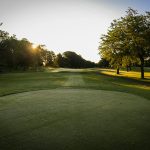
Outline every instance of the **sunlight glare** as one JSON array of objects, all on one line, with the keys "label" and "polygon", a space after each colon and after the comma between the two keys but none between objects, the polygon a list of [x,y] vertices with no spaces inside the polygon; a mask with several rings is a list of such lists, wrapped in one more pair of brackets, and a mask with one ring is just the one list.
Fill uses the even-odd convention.
[{"label": "sunlight glare", "polygon": [[35,49],[39,46],[36,44],[32,44],[32,48]]}]

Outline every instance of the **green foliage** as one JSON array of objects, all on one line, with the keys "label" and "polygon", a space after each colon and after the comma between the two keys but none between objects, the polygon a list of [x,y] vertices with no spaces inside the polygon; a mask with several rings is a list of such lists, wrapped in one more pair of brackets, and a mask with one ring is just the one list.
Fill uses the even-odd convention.
[{"label": "green foliage", "polygon": [[56,63],[59,67],[70,68],[91,68],[96,66],[96,64],[94,62],[88,61],[82,58],[82,56],[75,53],[76,52],[69,51],[64,52],[61,56],[61,54],[58,54],[56,58]]},{"label": "green foliage", "polygon": [[41,66],[55,66],[55,59],[56,57],[54,52],[52,51],[47,50],[44,45],[38,45],[34,48],[33,49],[33,45],[31,42],[24,38],[20,40],[17,39],[15,35],[11,36],[6,32],[0,30],[0,35],[1,39],[0,44],[0,71],[3,72],[1,71],[20,70],[26,70],[30,68],[37,69]]},{"label": "green foliage", "polygon": [[98,62],[98,67],[102,68],[106,68],[109,67],[109,61],[104,58],[100,58],[102,59]]},{"label": "green foliage", "polygon": [[39,58],[40,58],[42,63],[44,66],[48,66],[55,67],[55,62],[56,56],[54,52],[52,51],[47,50],[45,47],[45,45],[39,45],[38,48],[39,54]]},{"label": "green foliage", "polygon": [[65,58],[68,63],[66,64],[69,65],[65,67],[74,68],[81,68],[83,66],[84,60],[81,56],[76,54],[75,52],[67,51],[63,53],[63,57]]},{"label": "green foliage", "polygon": [[139,62],[140,59],[141,69],[141,78],[144,78],[144,60],[148,57],[150,57],[150,37],[149,39],[150,31],[150,13],[148,13],[148,12],[143,15],[139,14],[138,13],[137,11],[130,8],[127,10],[127,14],[125,17],[121,17],[121,18],[112,22],[110,27],[106,35],[103,35],[101,39],[101,44],[99,48],[100,53],[102,57],[108,60],[112,66],[116,68],[120,68],[121,66],[125,66],[127,67]]},{"label": "green foliage", "polygon": [[56,65],[59,67],[63,67],[67,66],[66,59],[59,53],[56,57]]},{"label": "green foliage", "polygon": [[56,56],[54,52],[46,49],[45,45],[38,45],[35,47],[31,42],[24,38],[20,40],[17,39],[15,35],[11,36],[6,32],[1,30],[0,31],[0,39],[1,37],[0,44],[0,72],[3,72],[13,70],[27,70],[30,68],[34,69],[38,71],[40,66],[60,67],[76,68],[80,68],[95,67],[96,65],[94,62],[88,61],[84,59],[79,55],[78,55],[74,52],[67,51],[62,54],[63,55],[59,54]]},{"label": "green foliage", "polygon": [[150,67],[150,58],[147,58],[145,61],[145,65],[146,67]]}]

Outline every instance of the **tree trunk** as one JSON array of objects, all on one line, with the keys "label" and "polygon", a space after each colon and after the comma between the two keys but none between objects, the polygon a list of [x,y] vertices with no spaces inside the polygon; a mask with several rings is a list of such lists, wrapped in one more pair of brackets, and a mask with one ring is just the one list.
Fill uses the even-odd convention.
[{"label": "tree trunk", "polygon": [[142,57],[140,57],[141,65],[141,79],[144,79],[144,58]]},{"label": "tree trunk", "polygon": [[129,70],[129,66],[126,66],[127,71],[126,69],[127,73]]},{"label": "tree trunk", "polygon": [[117,74],[119,74],[119,68],[117,68]]}]

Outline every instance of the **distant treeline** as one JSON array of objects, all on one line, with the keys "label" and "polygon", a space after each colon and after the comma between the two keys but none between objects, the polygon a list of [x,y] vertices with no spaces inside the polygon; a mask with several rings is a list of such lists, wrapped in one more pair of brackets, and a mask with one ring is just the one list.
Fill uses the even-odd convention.
[{"label": "distant treeline", "polygon": [[57,56],[53,51],[48,50],[44,45],[38,45],[36,46],[32,43],[26,39],[24,38],[20,40],[17,39],[16,36],[9,36],[9,33],[8,33],[4,31],[0,30],[0,70],[1,72],[5,71],[16,70],[20,70],[37,69],[40,67],[44,66],[55,67],[74,68],[89,68],[97,66],[94,62],[88,61],[84,59],[79,55],[74,52],[68,51],[67,51],[62,54],[59,53]]},{"label": "distant treeline", "polygon": [[94,62],[88,61],[82,58],[82,56],[75,53],[76,52],[67,51],[62,54],[59,53],[56,58],[56,65],[60,67],[75,68],[91,68],[96,67],[96,64]]}]

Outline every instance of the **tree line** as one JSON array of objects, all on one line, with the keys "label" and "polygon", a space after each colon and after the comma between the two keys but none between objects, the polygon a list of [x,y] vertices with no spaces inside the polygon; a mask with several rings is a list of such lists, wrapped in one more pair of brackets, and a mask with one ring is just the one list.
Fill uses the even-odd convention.
[{"label": "tree line", "polygon": [[[49,50],[43,45],[38,45],[35,47],[33,43],[28,40],[24,38],[20,40],[14,35],[10,36],[8,32],[0,30],[0,72],[4,71],[15,70],[39,69],[39,67],[48,66],[53,67],[76,68],[81,68],[104,67],[111,67],[116,68],[118,74],[121,67],[126,67],[127,71],[131,70],[131,66],[141,66],[141,78],[144,78],[144,66],[150,66],[150,12],[146,12],[143,14],[139,14],[138,11],[129,8],[126,12],[125,16],[118,19],[113,20],[108,30],[107,34],[102,35],[99,48],[99,52],[101,59],[98,64],[90,61],[85,60],[82,56],[75,53],[71,51],[67,51],[63,53],[55,54],[54,51]],[[2,26],[1,22],[0,26]]]},{"label": "tree line", "polygon": [[16,35],[10,36],[8,32],[0,30],[0,71],[21,70],[35,69],[38,70],[40,66],[41,67],[48,67],[46,66],[55,67],[74,68],[84,68],[95,67],[96,65],[94,62],[88,61],[84,59],[81,55],[76,54],[76,53],[71,51],[67,51],[62,54],[59,53],[57,56],[53,51],[48,50],[44,45],[40,45],[34,46],[34,44],[28,40],[24,38],[20,40],[16,38]]},{"label": "tree line", "polygon": [[119,74],[119,69],[122,67],[126,67],[128,71],[131,67],[131,66],[136,65],[140,65],[141,69],[141,78],[144,78],[144,66],[146,65],[150,67],[150,12],[145,12],[145,14],[139,14],[138,11],[129,8],[126,12],[125,16],[118,19],[113,20],[110,27],[109,28],[107,34],[103,35],[102,35],[100,44],[99,48],[99,52],[102,58],[103,62],[107,63],[108,61],[110,65],[110,66],[116,68],[117,70],[117,74]]}]

